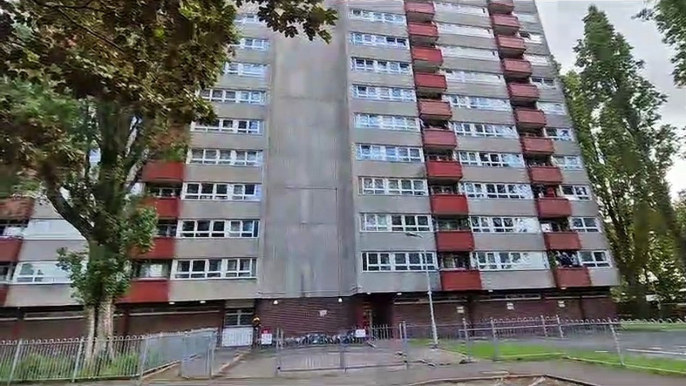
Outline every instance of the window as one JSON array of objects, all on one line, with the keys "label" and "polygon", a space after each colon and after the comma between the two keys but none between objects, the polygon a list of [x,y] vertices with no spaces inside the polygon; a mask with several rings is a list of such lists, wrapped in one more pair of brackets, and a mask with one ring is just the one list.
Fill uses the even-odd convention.
[{"label": "window", "polygon": [[21,237],[28,224],[28,221],[24,220],[0,220],[0,238],[5,237]]},{"label": "window", "polygon": [[467,83],[476,83],[499,84],[506,84],[502,75],[490,73],[448,69],[443,69],[438,71],[446,76],[447,80],[460,82]]},{"label": "window", "polygon": [[440,23],[436,23],[439,33],[453,34],[469,36],[486,37],[494,37],[493,32],[491,29],[479,27],[457,24]]},{"label": "window", "polygon": [[375,115],[373,114],[355,114],[355,127],[358,128],[381,129],[388,130],[413,131],[419,131],[420,126],[419,123],[419,119],[415,117],[403,116]]},{"label": "window", "polygon": [[3,283],[8,282],[11,280],[13,271],[13,264],[9,263],[3,263],[0,263],[0,283]]},{"label": "window", "polygon": [[470,230],[470,226],[468,218],[440,218],[435,219],[435,225],[438,231],[465,231]]},{"label": "window", "polygon": [[513,138],[518,138],[518,132],[514,126],[476,123],[454,122],[450,122],[450,127],[455,131],[456,135],[461,136],[484,137]]},{"label": "window", "polygon": [[179,197],[181,189],[175,186],[163,186],[147,185],[147,193],[152,196],[160,198],[170,198]]},{"label": "window", "polygon": [[459,108],[488,110],[501,111],[511,111],[512,109],[511,105],[507,99],[490,98],[458,95],[444,95],[443,98],[444,101],[450,102],[451,106]]},{"label": "window", "polygon": [[83,236],[70,223],[65,220],[59,219],[40,220],[36,219],[31,219],[28,223],[23,233],[24,239],[55,239],[84,240]]},{"label": "window", "polygon": [[599,223],[597,218],[593,217],[570,217],[570,228],[575,231],[579,232],[588,233],[595,233],[600,232],[600,228]]},{"label": "window", "polygon": [[180,220],[181,228],[179,233],[179,237],[192,238],[256,238],[259,236],[259,220]]},{"label": "window", "polygon": [[435,256],[434,252],[362,252],[363,267],[363,271],[369,272],[388,271],[432,271],[437,269]]},{"label": "window", "polygon": [[519,34],[527,43],[540,44],[542,44],[544,41],[543,35],[535,33],[532,33],[524,31],[520,31]]},{"label": "window", "polygon": [[546,255],[542,252],[471,252],[472,265],[481,270],[510,270],[533,269],[544,269],[548,268]]},{"label": "window", "polygon": [[481,49],[468,47],[458,46],[438,46],[444,56],[451,57],[456,57],[474,59],[495,60],[499,60],[499,57],[497,51],[485,49]]},{"label": "window", "polygon": [[376,12],[364,10],[356,9],[350,9],[350,18],[352,19],[365,20],[374,22],[378,22],[394,24],[405,24],[406,20],[405,15],[399,14]]},{"label": "window", "polygon": [[220,103],[229,103],[252,104],[264,105],[266,100],[266,92],[262,91],[244,90],[213,89],[212,89],[209,89],[200,91],[200,97],[211,102]]},{"label": "window", "polygon": [[217,165],[244,166],[260,166],[262,163],[263,152],[258,150],[239,150],[217,149],[202,149],[194,148],[190,150],[187,163],[192,164]]},{"label": "window", "polygon": [[168,263],[151,262],[147,262],[134,262],[133,271],[133,277],[139,279],[154,279],[167,278],[169,277],[170,267]]},{"label": "window", "polygon": [[531,186],[527,184],[486,183],[461,182],[459,185],[460,192],[468,197],[473,198],[504,199],[533,199],[533,192]]},{"label": "window", "polygon": [[224,323],[224,327],[252,326],[253,313],[253,309],[235,309],[231,310],[227,310],[225,314]]},{"label": "window", "polygon": [[175,237],[177,233],[177,221],[173,220],[158,220],[156,235],[158,237]]},{"label": "window", "polygon": [[382,47],[395,48],[408,49],[409,46],[407,38],[390,36],[361,33],[353,32],[351,35],[351,41],[353,45],[373,46]]},{"label": "window", "polygon": [[259,20],[259,18],[257,14],[247,13],[245,14],[241,14],[237,15],[235,20],[235,24],[262,24],[263,22]]},{"label": "window", "polygon": [[227,278],[256,278],[256,259],[252,258],[228,258],[226,259],[203,259],[181,260],[174,260],[173,269],[173,279],[207,279],[214,278],[218,279]]},{"label": "window", "polygon": [[528,54],[524,54],[523,56],[525,60],[529,61],[533,65],[546,66],[550,64],[550,62],[547,56],[541,55]]},{"label": "window", "polygon": [[261,51],[267,51],[271,45],[267,39],[255,38],[241,38],[238,44],[234,45],[233,47],[240,49],[252,50]]},{"label": "window", "polygon": [[215,121],[207,124],[198,122],[194,122],[191,126],[191,131],[200,132],[218,132],[236,134],[252,134],[257,135],[262,133],[264,122],[260,120],[237,119],[225,118],[220,118]]},{"label": "window", "polygon": [[547,137],[552,139],[556,141],[574,141],[573,130],[570,128],[554,128],[546,127],[544,130],[544,135]]},{"label": "window", "polygon": [[497,167],[524,167],[524,160],[522,154],[506,153],[493,153],[471,152],[466,152],[462,151],[458,152],[459,160],[462,165]]},{"label": "window", "polygon": [[564,106],[564,104],[560,103],[538,102],[537,105],[538,108],[543,111],[547,114],[560,115],[564,115],[566,114],[566,110]]},{"label": "window", "polygon": [[407,215],[385,214],[371,214],[367,213],[361,215],[361,230],[364,232],[432,232],[430,216],[426,215]]},{"label": "window", "polygon": [[435,2],[434,4],[437,10],[441,10],[449,12],[455,12],[469,14],[478,15],[486,17],[488,14],[486,8],[482,7],[453,3],[441,2]]},{"label": "window", "polygon": [[70,283],[68,272],[60,268],[57,262],[24,262],[17,265],[14,276],[14,283]]},{"label": "window", "polygon": [[516,12],[518,13],[513,12],[512,14],[518,18],[521,21],[532,23],[534,23],[538,22],[538,17],[534,14],[526,13],[522,13]]},{"label": "window", "polygon": [[222,201],[226,200],[241,201],[259,201],[261,197],[261,184],[240,184],[218,183],[185,183],[183,187],[182,199],[193,200],[213,200]]},{"label": "window", "polygon": [[251,77],[264,78],[266,74],[266,70],[267,66],[264,64],[250,63],[230,62],[226,62],[224,66],[224,74],[235,75],[247,77]]},{"label": "window", "polygon": [[532,76],[530,79],[530,83],[535,85],[539,88],[552,89],[558,89],[557,84],[553,78],[549,78],[539,77]]},{"label": "window", "polygon": [[610,260],[606,251],[578,251],[578,259],[583,266],[590,267],[600,268],[601,267],[610,267],[611,265]]},{"label": "window", "polygon": [[353,71],[362,71],[379,73],[390,74],[410,74],[412,73],[410,64],[406,62],[390,61],[356,58],[351,58],[351,66]]},{"label": "window", "polygon": [[362,99],[396,101],[416,101],[415,90],[402,88],[390,87],[369,86],[353,85],[353,96]]},{"label": "window", "polygon": [[580,156],[552,156],[553,164],[563,169],[568,170],[580,170],[583,168],[581,158]]},{"label": "window", "polygon": [[591,198],[590,188],[588,186],[578,185],[562,185],[560,188],[561,194],[565,197],[570,200],[590,200]]},{"label": "window", "polygon": [[362,177],[360,180],[360,194],[367,195],[403,195],[426,196],[427,194],[426,181],[419,179],[404,179],[390,178],[368,177]]},{"label": "window", "polygon": [[396,146],[368,145],[358,144],[357,149],[357,160],[367,160],[393,162],[416,163],[423,162],[422,148]]},{"label": "window", "polygon": [[497,217],[475,216],[471,216],[470,219],[471,228],[473,232],[486,233],[541,233],[540,226],[537,218],[531,217]]}]

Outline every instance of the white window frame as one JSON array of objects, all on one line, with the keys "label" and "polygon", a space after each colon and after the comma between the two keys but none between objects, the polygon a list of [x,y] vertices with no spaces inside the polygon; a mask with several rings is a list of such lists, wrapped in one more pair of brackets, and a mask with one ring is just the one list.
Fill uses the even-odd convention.
[{"label": "white window frame", "polygon": [[243,13],[237,15],[234,21],[234,24],[240,25],[249,24],[264,24],[264,22],[259,20],[259,18],[257,14],[251,13]]},{"label": "white window frame", "polygon": [[601,233],[601,227],[599,218],[594,217],[570,217],[569,220],[570,229],[577,232],[584,233]]},{"label": "white window frame", "polygon": [[544,252],[523,252],[515,251],[511,252],[501,251],[476,251],[470,253],[471,265],[481,271],[500,271],[523,270],[543,270],[549,268],[546,256]]},{"label": "white window frame", "polygon": [[512,107],[508,99],[481,97],[470,96],[451,94],[444,95],[442,96],[443,101],[449,102],[451,106],[456,108],[473,109],[493,111],[512,111]]},{"label": "white window frame", "polygon": [[[577,201],[586,201],[591,200],[592,196],[590,186],[582,185],[561,185],[559,188],[559,194],[564,197],[570,200]],[[571,191],[570,193],[566,193],[564,189],[570,189]]]},{"label": "white window frame", "polygon": [[535,85],[537,88],[542,89],[559,89],[557,81],[553,78],[542,77],[532,76],[529,80],[531,84]]},{"label": "white window frame", "polygon": [[595,250],[591,251],[577,251],[576,256],[577,260],[582,266],[592,268],[607,268],[612,267],[612,261],[610,255],[608,251],[600,250]]},{"label": "white window frame", "polygon": [[242,150],[220,149],[192,148],[188,152],[186,164],[217,165],[248,167],[256,167],[262,165],[263,157],[263,152],[260,150]]},{"label": "white window frame", "polygon": [[552,161],[553,165],[565,170],[583,170],[583,162],[581,156],[573,155],[552,155]]},{"label": "white window frame", "polygon": [[[261,197],[261,184],[257,183],[233,183],[193,182],[184,182],[181,197],[184,200],[192,200],[227,201],[260,201]],[[254,192],[251,194],[245,194],[250,188]],[[197,187],[197,193],[193,192]]]},{"label": "white window frame", "polygon": [[[575,141],[574,132],[573,128],[559,127],[545,127],[544,130],[544,136],[551,139],[555,141]],[[565,133],[567,134],[560,134],[560,132]]]},{"label": "white window frame", "polygon": [[[71,283],[68,272],[59,268],[57,261],[32,261],[28,262],[19,262],[14,270],[14,273],[12,279],[12,283],[19,284],[67,284]],[[40,275],[35,272],[41,269],[42,266],[44,271],[48,267],[54,273],[61,272],[65,275],[51,276]],[[28,265],[34,266],[34,270],[33,274],[26,275],[22,275],[22,269]]]},{"label": "white window frame", "polygon": [[270,47],[270,43],[268,39],[261,38],[247,37],[243,37],[239,39],[239,44],[232,45],[234,48],[241,49],[259,51],[268,51]]},{"label": "white window frame", "polygon": [[481,137],[506,138],[511,138],[516,139],[520,137],[515,126],[511,125],[493,124],[462,122],[457,122],[451,121],[449,124],[451,128],[458,136]]},{"label": "white window frame", "polygon": [[500,84],[504,85],[506,83],[502,75],[493,73],[461,70],[453,69],[440,69],[439,72],[445,76],[448,81],[453,81],[471,84]]},{"label": "white window frame", "polygon": [[356,153],[358,161],[359,160],[390,162],[413,163],[424,163],[423,148],[399,146],[383,145],[358,144]]},{"label": "white window frame", "polygon": [[360,216],[360,228],[361,232],[433,232],[432,220],[430,215],[393,214],[363,213]]},{"label": "white window frame", "polygon": [[157,261],[142,261],[135,263],[134,271],[135,275],[134,278],[137,280],[151,280],[169,278],[169,274],[170,270],[169,264]]},{"label": "white window frame", "polygon": [[464,36],[468,36],[489,38],[493,38],[494,36],[492,29],[483,27],[474,26],[459,24],[451,23],[447,23],[435,22],[439,33],[444,34],[452,34]]},{"label": "white window frame", "polygon": [[217,103],[224,103],[228,104],[232,103],[243,104],[248,104],[265,105],[267,96],[265,91],[255,90],[242,90],[220,89],[208,89],[200,91],[200,97],[210,102]]},{"label": "white window frame", "polygon": [[470,47],[458,46],[437,46],[437,48],[441,50],[443,56],[450,57],[464,58],[469,59],[486,60],[499,61],[500,59],[498,52],[494,50],[474,48]]},{"label": "white window frame", "polygon": [[479,233],[541,233],[540,224],[537,217],[524,217],[502,216],[470,216],[470,227],[472,232]]},{"label": "white window frame", "polygon": [[237,134],[260,135],[263,133],[264,121],[253,119],[218,118],[218,119],[210,124],[207,124],[199,122],[193,122],[191,125],[191,131],[196,132],[216,132],[232,134]]},{"label": "white window frame", "polygon": [[360,20],[364,20],[374,22],[378,22],[392,24],[399,24],[404,25],[406,22],[406,18],[404,14],[399,14],[382,12],[378,12],[366,10],[351,8],[349,14],[351,19]]},{"label": "white window frame", "polygon": [[534,198],[533,191],[530,185],[526,184],[508,183],[493,183],[471,182],[460,182],[458,186],[460,193],[465,195],[470,198],[485,199],[520,199],[525,200]]},{"label": "white window frame", "polygon": [[351,32],[349,37],[352,45],[392,48],[399,49],[409,49],[409,43],[407,38],[394,36],[380,35],[357,32]]},{"label": "white window frame", "polygon": [[12,278],[14,270],[14,264],[12,263],[7,262],[4,262],[0,263],[0,283],[8,283],[12,281]]},{"label": "white window frame", "polygon": [[361,253],[362,263],[362,272],[416,272],[433,271],[437,270],[436,257],[434,252],[422,251],[367,251]]},{"label": "white window frame", "polygon": [[484,17],[488,17],[488,13],[486,8],[474,5],[468,5],[455,3],[443,2],[434,2],[435,10],[441,10],[449,12],[453,12],[480,16]]},{"label": "white window frame", "polygon": [[539,22],[538,18],[536,14],[528,13],[512,12],[512,15],[516,16],[519,20],[524,22],[531,23],[537,23]]},{"label": "white window frame", "polygon": [[463,165],[472,166],[495,167],[508,167],[521,168],[525,167],[525,162],[522,154],[514,153],[491,153],[467,151],[459,151],[457,153],[459,162]]},{"label": "white window frame", "polygon": [[353,85],[352,88],[353,97],[360,99],[380,101],[416,102],[416,94],[414,89],[395,87],[369,86],[365,85]]},{"label": "white window frame", "polygon": [[360,113],[355,113],[355,128],[366,129],[395,130],[398,131],[413,131],[418,132],[420,129],[420,123],[419,118],[410,116],[403,116],[383,115]]},{"label": "white window frame", "polygon": [[[175,259],[172,264],[171,280],[194,280],[235,279],[257,279],[257,258],[211,258],[209,259]],[[197,265],[204,265],[204,270],[200,271],[194,271],[192,266]],[[184,263],[188,263],[188,271],[182,271],[178,268]]]},{"label": "white window frame", "polygon": [[558,102],[537,102],[537,108],[547,114],[556,115],[567,115],[567,112],[564,103]]},{"label": "white window frame", "polygon": [[543,35],[539,33],[535,33],[526,31],[519,31],[519,35],[525,42],[533,44],[544,44],[545,40]]},{"label": "white window frame", "polygon": [[[259,237],[260,220],[244,219],[246,220],[179,220],[177,228],[177,238],[244,238],[253,239]],[[185,224],[188,230],[188,225],[194,229],[185,231],[184,229]],[[203,226],[207,223],[207,227]]]},{"label": "white window frame", "polygon": [[353,71],[370,72],[383,74],[406,75],[412,75],[412,68],[409,62],[392,61],[353,57],[351,60],[351,68]]},{"label": "white window frame", "polygon": [[544,55],[528,54],[524,54],[523,56],[525,60],[529,61],[532,65],[537,66],[549,66],[551,63],[549,57]]},{"label": "white window frame", "polygon": [[359,191],[361,195],[398,195],[421,196],[428,196],[427,181],[423,179],[386,178],[380,177],[359,177]]},{"label": "white window frame", "polygon": [[234,62],[227,62],[224,64],[223,73],[226,75],[235,75],[245,77],[261,78],[265,78],[267,71],[267,65],[260,63]]},{"label": "white window frame", "polygon": [[28,221],[24,220],[14,220],[2,219],[0,222],[0,239],[9,238],[22,237],[28,225]]}]

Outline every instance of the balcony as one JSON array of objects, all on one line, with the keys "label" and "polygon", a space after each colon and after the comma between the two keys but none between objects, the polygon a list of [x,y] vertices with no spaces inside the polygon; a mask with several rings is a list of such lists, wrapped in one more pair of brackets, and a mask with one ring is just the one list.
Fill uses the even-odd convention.
[{"label": "balcony", "polygon": [[554,166],[528,166],[529,174],[531,182],[535,184],[550,185],[558,185],[562,183],[563,179],[561,171],[558,167]]},{"label": "balcony", "polygon": [[545,127],[546,123],[546,119],[545,115],[542,111],[537,109],[521,108],[515,108],[514,113],[515,120],[518,128],[525,129],[539,129]]},{"label": "balcony", "polygon": [[175,219],[179,217],[180,209],[180,199],[172,197],[160,197],[156,198],[150,198],[145,200],[145,205],[150,205],[155,207],[157,212],[158,218],[163,219]]},{"label": "balcony", "polygon": [[488,9],[491,14],[510,14],[514,9],[514,0],[488,0]]},{"label": "balcony", "polygon": [[134,278],[125,296],[119,299],[119,303],[167,303],[169,298],[168,294],[170,285],[168,279],[144,280],[135,280]]},{"label": "balcony", "polygon": [[425,148],[454,149],[457,145],[457,141],[455,133],[451,130],[439,129],[423,129],[422,132],[423,144]]},{"label": "balcony", "polygon": [[539,99],[540,93],[538,87],[532,84],[527,83],[509,82],[508,85],[508,90],[512,104],[523,104],[535,102]]},{"label": "balcony", "polygon": [[444,92],[447,88],[447,84],[445,76],[441,74],[437,74],[417,72],[414,76],[415,88],[419,94],[439,94]]},{"label": "balcony", "polygon": [[452,116],[452,110],[450,104],[447,102],[435,100],[420,100],[418,103],[419,115],[420,119],[427,121],[442,121],[449,120]]},{"label": "balcony", "polygon": [[440,272],[442,291],[461,291],[482,290],[482,286],[480,272],[477,270],[441,270]]},{"label": "balcony", "polygon": [[443,58],[441,50],[436,48],[418,47],[411,47],[411,55],[414,66],[416,70],[435,71],[443,65]]},{"label": "balcony", "polygon": [[459,215],[468,214],[468,202],[466,196],[459,194],[437,194],[431,196],[430,200],[432,212],[435,215]]},{"label": "balcony", "polygon": [[144,166],[141,181],[144,182],[182,182],[184,178],[184,164],[180,162],[151,161]]},{"label": "balcony", "polygon": [[519,57],[526,51],[526,46],[523,38],[518,36],[496,35],[496,41],[497,47],[502,57]]},{"label": "balcony", "polygon": [[442,252],[468,252],[474,250],[474,239],[471,231],[436,231],[436,243],[437,251]]},{"label": "balcony", "polygon": [[553,268],[553,272],[556,284],[558,288],[589,287],[591,286],[591,280],[589,271],[587,267],[564,268]]},{"label": "balcony", "polygon": [[438,37],[438,31],[437,26],[431,23],[423,23],[410,22],[408,25],[408,34],[411,42],[415,43],[428,45],[433,44],[437,41]]},{"label": "balcony", "polygon": [[543,197],[536,200],[537,209],[539,214],[539,218],[555,218],[568,217],[572,215],[571,205],[568,199],[561,197]]},{"label": "balcony", "polygon": [[543,233],[546,246],[547,250],[579,250],[581,247],[580,240],[577,232],[569,231],[564,232],[545,232]]},{"label": "balcony", "polygon": [[507,79],[525,79],[530,77],[532,73],[532,66],[530,62],[526,60],[520,59],[510,59],[509,58],[501,60],[501,65],[504,74]]},{"label": "balcony", "polygon": [[3,306],[6,300],[9,290],[9,285],[5,284],[0,284],[0,306]]},{"label": "balcony", "polygon": [[553,142],[551,139],[543,137],[529,137],[523,136],[520,141],[522,145],[522,150],[525,155],[550,155],[554,153],[554,147]]},{"label": "balcony", "polygon": [[30,218],[33,210],[33,199],[20,197],[18,198],[10,198],[0,199],[0,219],[11,220],[21,220]]},{"label": "balcony", "polygon": [[463,176],[461,164],[456,161],[426,161],[427,178],[432,179],[456,180],[460,180]]},{"label": "balcony", "polygon": [[491,16],[491,21],[493,29],[496,34],[511,35],[515,34],[520,28],[520,23],[517,17],[512,15],[496,14]]},{"label": "balcony", "polygon": [[433,19],[435,12],[434,6],[432,2],[410,2],[406,1],[404,4],[405,13],[408,21],[415,22],[415,21],[424,22],[430,21]]},{"label": "balcony", "polygon": [[22,239],[18,238],[11,237],[9,238],[0,238],[0,263],[13,263],[18,261],[18,257],[21,249],[22,243]]},{"label": "balcony", "polygon": [[155,237],[153,241],[153,245],[152,249],[145,254],[141,255],[139,259],[154,260],[167,260],[172,259],[175,255],[175,238],[171,237]]}]

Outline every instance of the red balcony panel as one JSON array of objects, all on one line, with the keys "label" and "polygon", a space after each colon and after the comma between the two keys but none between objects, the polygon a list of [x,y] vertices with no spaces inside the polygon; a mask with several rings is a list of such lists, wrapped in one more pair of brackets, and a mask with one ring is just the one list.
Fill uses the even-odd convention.
[{"label": "red balcony panel", "polygon": [[479,270],[440,270],[442,291],[459,291],[482,290],[482,286],[480,274]]},{"label": "red balcony panel", "polygon": [[140,259],[153,260],[167,260],[172,259],[175,255],[175,238],[171,237],[156,237],[153,244],[153,248],[147,253],[140,256]]},{"label": "red balcony panel", "polygon": [[454,149],[457,145],[457,141],[455,133],[451,130],[439,129],[425,129],[422,131],[423,143],[424,147],[431,148],[449,148]]},{"label": "red balcony panel", "polygon": [[158,218],[165,219],[175,219],[179,217],[180,209],[180,199],[172,197],[160,197],[156,198],[152,198],[146,199],[146,205],[151,205],[155,207],[157,211]]},{"label": "red balcony panel", "polygon": [[13,263],[18,261],[18,257],[21,249],[22,243],[22,239],[18,238],[11,237],[9,238],[0,238],[0,263]]},{"label": "red balcony panel", "polygon": [[520,28],[520,23],[517,17],[512,15],[496,14],[491,16],[491,20],[494,31],[498,34],[511,35],[515,34]]},{"label": "red balcony panel", "polygon": [[525,79],[530,77],[532,73],[532,66],[530,62],[526,60],[520,59],[512,59],[508,58],[502,60],[501,65],[504,74],[506,78],[513,79]]},{"label": "red balcony panel", "polygon": [[543,111],[537,109],[521,108],[515,108],[514,112],[514,116],[518,127],[525,129],[537,129],[545,127],[546,123],[546,119],[545,115]]},{"label": "red balcony panel", "polygon": [[432,195],[430,200],[432,212],[435,215],[457,215],[468,214],[468,202],[466,196],[455,194],[440,194],[436,195]]},{"label": "red balcony panel", "polygon": [[184,179],[184,174],[185,164],[180,162],[151,161],[144,166],[141,180],[144,182],[182,182]]},{"label": "red balcony panel", "polygon": [[443,65],[443,58],[441,50],[436,48],[420,47],[411,47],[411,56],[413,61],[413,65],[418,69],[422,68],[430,71],[432,70],[434,71],[438,68]]},{"label": "red balcony panel", "polygon": [[528,169],[531,182],[537,184],[556,185],[562,183],[563,180],[561,171],[558,167],[554,166],[530,166]]},{"label": "red balcony panel", "polygon": [[426,23],[408,22],[408,34],[412,42],[416,42],[431,43],[435,42],[438,38],[438,31],[437,26],[432,23]]},{"label": "red balcony panel", "polygon": [[568,217],[572,215],[571,206],[569,200],[563,197],[543,197],[537,199],[537,208],[540,218],[553,218]]},{"label": "red balcony panel", "polygon": [[452,110],[450,105],[448,102],[433,100],[421,100],[418,102],[419,114],[420,118],[424,120],[449,120],[452,116]]},{"label": "red balcony panel", "polygon": [[444,75],[440,74],[425,73],[417,72],[414,76],[414,80],[417,91],[421,92],[436,93],[440,93],[444,92],[447,88],[447,83],[446,79]]},{"label": "red balcony panel", "polygon": [[439,252],[459,252],[474,251],[474,239],[471,231],[438,231],[436,234],[436,247]]},{"label": "red balcony panel", "polygon": [[457,180],[461,179],[463,175],[462,170],[461,164],[456,161],[427,161],[426,164],[427,174],[428,178],[435,179],[444,179]]},{"label": "red balcony panel", "polygon": [[548,155],[554,153],[554,148],[552,140],[548,138],[542,137],[522,137],[521,141],[523,152],[524,154],[539,155]]},{"label": "red balcony panel", "polygon": [[488,0],[488,9],[491,14],[509,14],[513,11],[515,6],[513,0]]},{"label": "red balcony panel", "polygon": [[411,21],[430,21],[433,19],[435,12],[434,6],[432,2],[410,2],[406,1],[404,4],[404,8],[406,13],[407,19]]},{"label": "red balcony panel", "polygon": [[496,35],[496,43],[499,51],[502,55],[507,56],[511,56],[515,57],[520,56],[525,52],[526,46],[523,38],[518,36]]},{"label": "red balcony panel", "polygon": [[514,103],[529,103],[534,102],[538,100],[540,95],[539,89],[535,85],[527,83],[510,82],[508,85],[508,89],[511,100]]},{"label": "red balcony panel", "polygon": [[5,284],[0,284],[0,306],[3,306],[6,300],[9,290],[9,285]]},{"label": "red balcony panel", "polygon": [[548,250],[579,250],[581,247],[580,240],[577,232],[570,231],[566,232],[544,232],[544,239]]},{"label": "red balcony panel", "polygon": [[33,210],[33,205],[34,201],[30,198],[19,197],[17,198],[12,198],[0,199],[0,219],[11,220],[21,220],[30,218]]},{"label": "red balcony panel", "polygon": [[169,298],[169,279],[160,279],[158,280],[133,280],[125,296],[120,299],[118,303],[167,303]]},{"label": "red balcony panel", "polygon": [[564,268],[559,267],[553,269],[553,272],[557,287],[561,288],[584,287],[591,287],[592,284],[588,268],[584,267]]}]

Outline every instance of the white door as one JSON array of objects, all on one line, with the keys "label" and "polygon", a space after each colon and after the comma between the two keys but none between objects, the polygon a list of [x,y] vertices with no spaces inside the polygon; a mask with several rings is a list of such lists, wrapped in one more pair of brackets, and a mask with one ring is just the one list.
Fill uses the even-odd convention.
[{"label": "white door", "polygon": [[224,327],[222,334],[222,341],[221,343],[223,347],[231,347],[250,346],[252,343],[252,327]]}]

